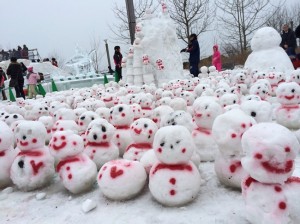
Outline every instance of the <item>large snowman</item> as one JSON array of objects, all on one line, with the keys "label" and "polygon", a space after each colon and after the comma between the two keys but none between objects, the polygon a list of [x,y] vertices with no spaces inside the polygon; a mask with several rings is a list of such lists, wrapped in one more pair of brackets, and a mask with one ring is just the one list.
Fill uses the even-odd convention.
[{"label": "large snowman", "polygon": [[251,48],[253,52],[249,55],[245,63],[245,68],[252,70],[256,69],[259,70],[265,70],[274,67],[278,71],[284,72],[288,72],[294,69],[290,59],[284,50],[279,46],[281,42],[281,37],[275,29],[271,27],[264,27],[258,30],[257,30],[253,37],[251,41]]}]

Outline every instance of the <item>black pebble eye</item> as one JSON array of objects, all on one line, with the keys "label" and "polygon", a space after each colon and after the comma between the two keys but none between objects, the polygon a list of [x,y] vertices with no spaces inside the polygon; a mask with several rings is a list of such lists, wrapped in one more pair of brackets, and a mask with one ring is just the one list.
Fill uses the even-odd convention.
[{"label": "black pebble eye", "polygon": [[25,161],[21,160],[18,162],[18,165],[20,168],[24,168],[24,162]]},{"label": "black pebble eye", "polygon": [[42,110],[42,108],[40,108],[38,109]]},{"label": "black pebble eye", "polygon": [[149,126],[146,124],[144,124],[144,127],[147,128]]},{"label": "black pebble eye", "polygon": [[295,91],[295,89],[292,89],[291,92],[294,93]]},{"label": "black pebble eye", "polygon": [[159,145],[162,147],[163,147],[165,143],[163,142]]},{"label": "black pebble eye", "polygon": [[45,106],[45,110],[48,110],[47,106],[46,108]]},{"label": "black pebble eye", "polygon": [[101,130],[103,131],[101,132],[106,132],[106,127],[102,126]]},{"label": "black pebble eye", "polygon": [[180,142],[180,140],[178,140],[177,139],[176,144],[179,144]]},{"label": "black pebble eye", "polygon": [[9,116],[5,116],[5,119],[9,118]]},{"label": "black pebble eye", "polygon": [[208,104],[206,107],[205,105],[205,110],[208,109]]},{"label": "black pebble eye", "polygon": [[91,120],[94,120],[94,117],[91,117]]},{"label": "black pebble eye", "polygon": [[119,110],[119,112],[122,112],[123,111],[123,107],[120,107]]},{"label": "black pebble eye", "polygon": [[25,140],[26,138],[26,136],[23,136],[22,139]]},{"label": "black pebble eye", "polygon": [[85,116],[83,116],[79,119],[84,120],[85,118]]},{"label": "black pebble eye", "polygon": [[95,133],[93,136],[94,140],[98,139],[97,138],[97,135]]},{"label": "black pebble eye", "polygon": [[233,103],[236,104],[236,100],[234,100]]},{"label": "black pebble eye", "polygon": [[253,112],[252,110],[251,115],[252,117],[256,117],[256,112]]},{"label": "black pebble eye", "polygon": [[17,115],[13,115],[13,119],[14,117],[15,119],[19,117]]},{"label": "black pebble eye", "polygon": [[112,112],[114,111],[110,111],[110,114],[114,113]]}]

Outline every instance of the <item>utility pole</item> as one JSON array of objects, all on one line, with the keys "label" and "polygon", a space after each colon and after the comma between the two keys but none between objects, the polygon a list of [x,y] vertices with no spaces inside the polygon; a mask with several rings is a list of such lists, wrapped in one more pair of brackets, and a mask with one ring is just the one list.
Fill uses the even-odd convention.
[{"label": "utility pole", "polygon": [[132,45],[134,41],[135,31],[135,27],[136,23],[134,11],[134,7],[133,0],[124,0],[126,1],[126,5],[128,20],[129,29],[130,35],[131,43]]},{"label": "utility pole", "polygon": [[108,46],[107,39],[104,40],[106,49],[108,64],[109,68],[111,69],[111,65],[110,58],[109,50]]}]

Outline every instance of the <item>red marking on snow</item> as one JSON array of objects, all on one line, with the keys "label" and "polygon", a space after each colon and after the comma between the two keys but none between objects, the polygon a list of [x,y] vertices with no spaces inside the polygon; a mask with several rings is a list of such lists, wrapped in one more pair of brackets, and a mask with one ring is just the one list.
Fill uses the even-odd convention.
[{"label": "red marking on snow", "polygon": [[48,135],[50,132],[51,134],[51,129],[47,130]]},{"label": "red marking on snow", "polygon": [[111,168],[110,175],[113,179],[119,177],[117,176],[121,176],[124,172],[122,169],[118,170],[117,171],[117,166],[114,166]]},{"label": "red marking on snow", "polygon": [[4,157],[5,155],[5,151],[1,151],[0,153],[0,157]]},{"label": "red marking on snow", "polygon": [[176,194],[176,191],[172,189],[171,191],[170,189],[170,195],[173,196]]},{"label": "red marking on snow", "polygon": [[73,141],[75,142],[71,143],[75,146],[77,145],[77,142]]},{"label": "red marking on snow", "polygon": [[74,158],[66,158],[66,159],[61,161],[57,164],[56,171],[59,172],[61,168],[65,165],[69,163],[77,162],[81,160],[80,159],[76,157],[72,157]]},{"label": "red marking on snow", "polygon": [[232,135],[231,133],[231,138],[236,138],[237,135],[234,133]]},{"label": "red marking on snow", "polygon": [[184,147],[182,150],[182,153],[185,153],[186,151],[186,149]]},{"label": "red marking on snow", "polygon": [[54,136],[53,141],[56,142],[57,140],[56,136],[55,138]]},{"label": "red marking on snow", "polygon": [[150,134],[154,133],[153,132],[150,128],[149,133]]},{"label": "red marking on snow", "polygon": [[207,114],[207,117],[210,117],[210,114]]},{"label": "red marking on snow", "polygon": [[254,126],[252,125],[254,124],[250,123],[250,127]]},{"label": "red marking on snow", "polygon": [[263,154],[257,153],[253,156],[257,159],[262,159],[263,156],[261,155]]},{"label": "red marking on snow", "polygon": [[248,177],[245,182],[245,184],[247,187],[251,187],[249,186],[254,182],[258,182],[256,180],[251,177]]},{"label": "red marking on snow", "polygon": [[80,122],[79,125],[82,126],[83,126],[83,122]]},{"label": "red marking on snow", "polygon": [[184,170],[188,171],[192,171],[192,166],[188,164],[173,164],[175,165],[163,164],[161,163],[157,165],[152,173],[153,175],[158,171],[164,169],[175,170],[179,170],[184,171]]},{"label": "red marking on snow", "polygon": [[300,178],[298,177],[289,177],[285,183],[287,184],[292,183],[300,183]]},{"label": "red marking on snow", "polygon": [[202,117],[202,114],[200,114],[196,113],[195,116],[199,118],[200,117]]},{"label": "red marking on snow", "polygon": [[283,109],[289,111],[293,109],[299,109],[299,105],[285,105],[281,107]]},{"label": "red marking on snow", "polygon": [[119,126],[117,125],[113,126],[117,129],[128,129],[131,128],[127,125],[121,125]]},{"label": "red marking on snow", "polygon": [[72,179],[72,174],[69,174],[68,177],[68,179]]},{"label": "red marking on snow", "polygon": [[99,175],[99,180],[102,178],[102,174]]},{"label": "red marking on snow", "polygon": [[156,150],[160,153],[162,153],[162,149],[160,148],[159,148]]},{"label": "red marking on snow", "polygon": [[118,133],[116,136],[116,138],[119,138],[120,137]]},{"label": "red marking on snow", "polygon": [[142,131],[141,129],[134,128],[134,132],[139,135]]},{"label": "red marking on snow", "polygon": [[103,99],[104,102],[109,102],[113,100],[113,98],[111,97],[107,99]]},{"label": "red marking on snow", "polygon": [[246,124],[242,123],[244,124],[241,124],[242,129],[243,128],[246,128]]},{"label": "red marking on snow", "polygon": [[30,163],[33,169],[33,174],[36,175],[37,174],[39,170],[44,164],[43,162],[40,162],[37,164],[36,165],[34,160],[31,160]]},{"label": "red marking on snow", "polygon": [[56,146],[54,143],[52,147],[55,151],[57,151],[65,147],[67,144],[66,142],[62,142],[59,146]]},{"label": "red marking on snow", "polygon": [[69,165],[68,167],[67,165],[66,170],[69,171],[70,169]]},{"label": "red marking on snow", "polygon": [[229,168],[231,173],[234,173],[237,169],[237,168],[241,167],[241,163],[242,162],[238,161],[233,164],[231,164]]},{"label": "red marking on snow", "polygon": [[62,116],[61,117],[60,115],[59,120],[62,120]]},{"label": "red marking on snow", "polygon": [[158,119],[156,118],[152,118],[152,119],[156,124],[158,121]]},{"label": "red marking on snow", "polygon": [[276,192],[281,192],[282,190],[282,188],[278,186],[275,186],[274,188]]},{"label": "red marking on snow", "polygon": [[119,142],[116,144],[119,146],[122,144]]},{"label": "red marking on snow", "polygon": [[263,162],[261,163],[262,165],[268,172],[273,173],[279,174],[283,174],[291,172],[294,164],[294,161],[290,160],[286,162],[285,167],[286,168],[279,168],[275,166],[274,166],[268,162]]},{"label": "red marking on snow", "polygon": [[107,135],[105,133],[103,136],[103,139],[106,139],[107,137]]},{"label": "red marking on snow", "polygon": [[34,138],[33,140],[32,138],[32,143],[36,143],[37,141],[38,140]]},{"label": "red marking on snow", "polygon": [[131,148],[136,148],[146,150],[152,149],[152,144],[150,143],[134,143],[130,145],[129,145],[126,150],[126,152]]},{"label": "red marking on snow", "polygon": [[196,129],[196,130],[207,135],[211,135],[211,130],[199,127]]},{"label": "red marking on snow", "polygon": [[43,155],[44,154],[40,151],[22,151],[18,153],[18,156],[27,156],[38,157]]},{"label": "red marking on snow", "polygon": [[176,183],[176,179],[174,178],[172,178],[168,181],[173,185],[177,184]]},{"label": "red marking on snow", "polygon": [[140,153],[136,151],[134,154],[137,155]]},{"label": "red marking on snow", "polygon": [[61,131],[62,131],[65,129],[63,128],[58,129]]},{"label": "red marking on snow", "polygon": [[110,145],[110,143],[108,142],[89,142],[85,145],[95,147],[109,147]]},{"label": "red marking on snow", "polygon": [[95,149],[91,151],[94,153],[97,151]]},{"label": "red marking on snow", "polygon": [[279,208],[283,210],[286,209],[287,206],[285,202],[280,202],[278,205]]},{"label": "red marking on snow", "polygon": [[67,138],[65,136],[61,136],[61,140],[65,140]]},{"label": "red marking on snow", "polygon": [[121,116],[124,117],[127,115],[125,113],[121,113]]},{"label": "red marking on snow", "polygon": [[290,147],[286,147],[285,149],[285,153],[286,151],[287,153],[291,151]]},{"label": "red marking on snow", "polygon": [[286,96],[284,97],[288,100],[292,100],[295,96],[293,95],[291,96]]},{"label": "red marking on snow", "polygon": [[103,169],[104,172],[107,168],[107,166],[104,166]]},{"label": "red marking on snow", "polygon": [[20,140],[19,143],[20,141],[21,146],[28,146],[28,142],[24,142]]},{"label": "red marking on snow", "polygon": [[152,110],[152,108],[148,107],[142,107],[142,110]]}]

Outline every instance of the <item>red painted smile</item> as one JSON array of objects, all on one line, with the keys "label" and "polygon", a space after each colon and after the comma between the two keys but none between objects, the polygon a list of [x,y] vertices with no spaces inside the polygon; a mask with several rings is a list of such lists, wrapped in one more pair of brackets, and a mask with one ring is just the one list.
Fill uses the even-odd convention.
[{"label": "red painted smile", "polygon": [[140,128],[140,130],[135,128],[134,131],[135,133],[139,135],[140,134],[142,130]]},{"label": "red painted smile", "polygon": [[263,162],[261,163],[262,165],[268,172],[273,173],[279,174],[283,174],[291,172],[294,166],[294,162],[291,160],[290,160],[285,163],[285,167],[284,168],[280,168],[276,166],[271,165],[269,162]]},{"label": "red painted smile", "polygon": [[62,144],[58,146],[57,147],[54,143],[53,145],[53,149],[57,151],[65,147],[67,144],[66,142],[62,142]]},{"label": "red painted smile", "polygon": [[25,141],[25,142],[20,141],[21,146],[27,146],[28,144],[29,143]]},{"label": "red painted smile", "polygon": [[292,100],[295,96],[293,95],[291,96],[286,96],[284,97],[288,100]]}]

